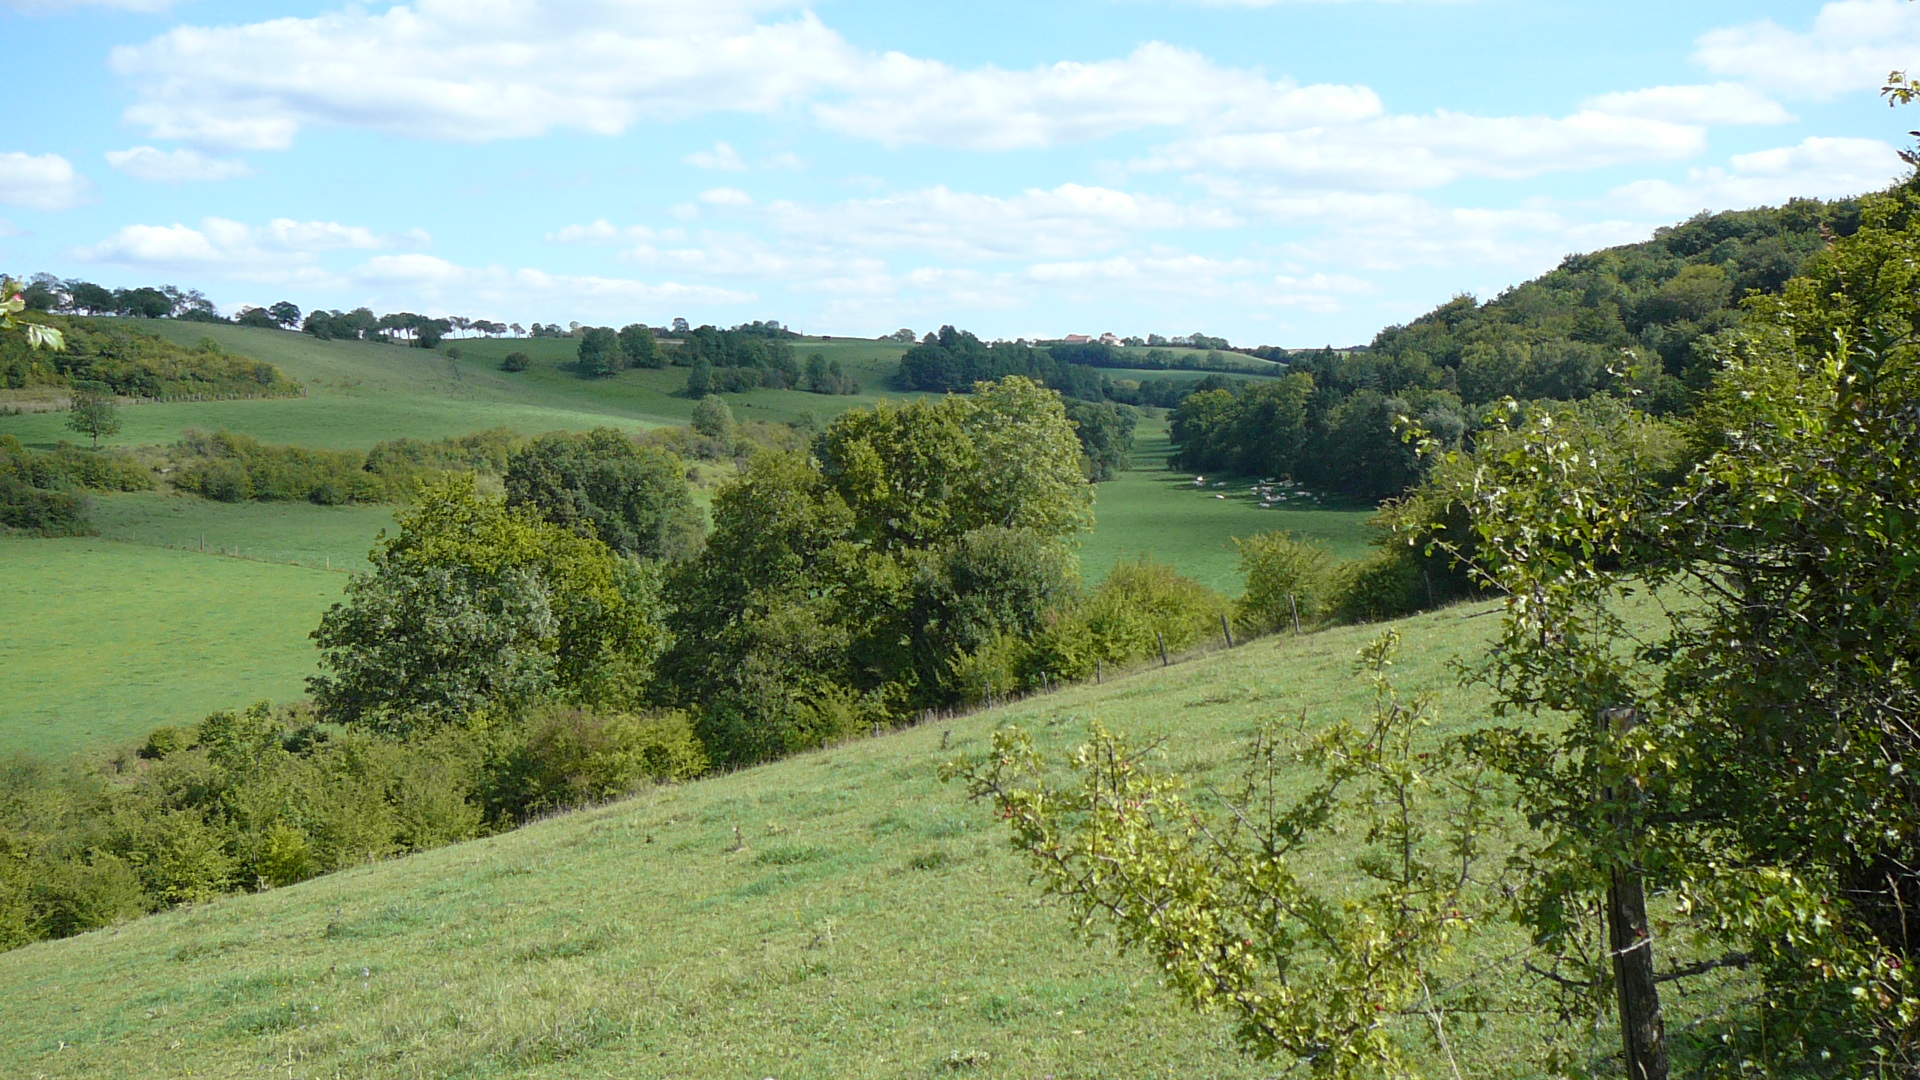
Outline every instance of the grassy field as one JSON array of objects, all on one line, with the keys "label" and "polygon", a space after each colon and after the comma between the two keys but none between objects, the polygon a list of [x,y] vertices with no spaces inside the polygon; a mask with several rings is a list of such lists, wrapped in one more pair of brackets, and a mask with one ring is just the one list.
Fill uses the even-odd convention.
[{"label": "grassy field", "polygon": [[302,678],[313,670],[313,649],[306,636],[340,593],[345,574],[100,540],[41,540],[0,536],[0,562],[7,574],[0,596],[0,754],[22,751],[58,756],[83,748],[136,737],[161,724],[197,721],[209,712],[268,698],[285,701],[304,695]]},{"label": "grassy field", "polygon": [[1096,530],[1081,544],[1082,572],[1089,584],[1100,580],[1120,561],[1146,556],[1171,565],[1214,588],[1236,596],[1243,586],[1233,539],[1276,530],[1290,531],[1327,544],[1341,560],[1360,557],[1368,551],[1367,521],[1373,510],[1362,505],[1263,509],[1245,482],[1231,482],[1227,488],[1194,488],[1191,474],[1170,472],[1163,463],[1171,451],[1165,420],[1143,421],[1137,431],[1133,470],[1097,487]]},{"label": "grassy field", "polygon": [[[584,379],[568,371],[578,342],[566,339],[452,341],[463,357],[456,362],[439,352],[360,342],[323,342],[306,335],[281,331],[154,320],[141,327],[188,344],[210,335],[229,351],[274,363],[309,390],[305,398],[220,402],[150,404],[122,408],[123,430],[109,443],[130,446],[172,442],[188,427],[241,431],[269,442],[360,450],[396,437],[441,438],[503,425],[527,433],[605,425],[633,428],[686,423],[694,401],[678,394],[685,384],[686,368],[626,372],[608,379]],[[727,397],[738,418],[787,421],[809,412],[821,420],[886,395],[903,396],[887,387],[904,346],[867,341],[798,342],[802,358],[816,350],[841,361],[862,384],[863,394],[831,397],[795,391],[761,390]],[[0,433],[14,433],[30,446],[46,447],[73,436],[58,412],[0,416]],[[500,372],[499,359],[514,350],[528,352],[533,364],[525,373]]]},{"label": "grassy field", "polygon": [[[1039,901],[990,815],[935,778],[940,761],[981,751],[996,725],[1019,721],[1055,750],[1080,739],[1090,717],[1138,735],[1165,734],[1167,763],[1199,785],[1227,780],[1244,737],[1261,718],[1304,711],[1320,721],[1364,709],[1365,685],[1350,673],[1353,651],[1377,630],[1354,628],[1276,639],[1119,679],[548,820],[517,832],[0,955],[0,1074],[50,1078],[284,1075],[293,1077],[736,1078],[993,1077],[1270,1077],[1276,1068],[1240,1057],[1219,1020],[1192,1016],[1160,989],[1150,963],[1076,941],[1065,915]],[[1447,665],[1478,651],[1496,624],[1451,609],[1402,622],[1401,689],[1435,694],[1447,732],[1479,720],[1481,701],[1457,685]],[[1485,1030],[1456,1029],[1452,1046],[1473,1077],[1537,1075],[1527,1030],[1497,1016]],[[1670,1032],[1725,1000],[1712,992],[1669,1002]],[[1463,962],[1478,963],[1511,943],[1489,940]],[[1619,1048],[1603,1031],[1594,1042],[1603,1055]]]},{"label": "grassy field", "polygon": [[368,553],[381,530],[394,530],[394,507],[381,506],[320,506],[309,503],[219,502],[194,496],[147,493],[98,493],[91,496],[91,516],[102,538],[137,544],[199,552],[235,552],[247,559],[321,569],[366,570],[369,566]]}]

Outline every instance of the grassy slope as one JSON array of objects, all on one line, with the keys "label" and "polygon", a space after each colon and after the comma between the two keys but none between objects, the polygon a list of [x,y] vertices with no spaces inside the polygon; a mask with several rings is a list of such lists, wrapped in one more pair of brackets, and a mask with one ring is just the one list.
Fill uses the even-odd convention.
[{"label": "grassy slope", "polygon": [[[995,725],[1019,720],[1056,747],[1081,737],[1091,716],[1133,733],[1166,732],[1173,765],[1201,782],[1226,778],[1239,742],[1258,719],[1306,708],[1318,719],[1362,710],[1365,687],[1348,672],[1354,649],[1374,631],[1345,628],[1301,639],[1269,639],[1236,650],[948,723],[906,731],[544,822],[511,834],[0,955],[0,1074],[54,1077],[287,1074],[300,1077],[887,1077],[942,1074],[953,1055],[991,1055],[968,1072],[982,1077],[1261,1077],[1273,1071],[1238,1057],[1219,1022],[1190,1016],[1157,988],[1149,965],[1076,943],[1061,912],[1040,905],[989,816],[934,777],[939,761],[980,750]],[[1495,627],[1452,610],[1406,621],[1402,689],[1435,691],[1453,722],[1475,711],[1445,666]]]},{"label": "grassy slope", "polygon": [[1221,489],[1194,489],[1191,474],[1169,472],[1163,463],[1170,452],[1165,421],[1143,421],[1137,432],[1133,470],[1097,487],[1096,530],[1082,544],[1082,573],[1090,583],[1102,579],[1117,562],[1146,554],[1233,596],[1238,594],[1243,584],[1232,539],[1275,530],[1291,531],[1327,544],[1341,560],[1365,555],[1368,543],[1365,523],[1372,510],[1352,507],[1325,509],[1262,509],[1243,481]]},{"label": "grassy slope", "polygon": [[[437,352],[369,343],[322,342],[304,334],[156,320],[142,327],[188,343],[210,335],[231,351],[275,363],[310,390],[304,399],[140,405],[123,409],[124,430],[110,441],[117,446],[169,443],[186,427],[243,431],[270,442],[334,448],[362,448],[393,437],[437,438],[505,425],[527,433],[608,425],[632,428],[685,423],[694,402],[673,394],[685,385],[686,369],[629,372],[604,380],[584,380],[561,368],[572,360],[577,342],[565,339],[452,342],[464,355],[458,363]],[[858,396],[827,397],[795,391],[760,391],[728,397],[740,419],[785,420],[808,411],[823,419],[887,393],[886,380],[904,347],[863,341],[799,342],[801,357],[817,350],[842,360],[868,391]],[[14,433],[30,445],[47,446],[72,437],[59,413],[0,416],[0,433]],[[533,357],[533,369],[515,375],[498,370],[499,359],[517,348]]]},{"label": "grassy slope", "polygon": [[344,574],[95,540],[40,540],[0,536],[0,559],[7,581],[0,600],[0,754],[21,750],[53,755],[137,736],[160,724],[196,721],[211,711],[267,698],[286,700],[303,695],[302,677],[313,669],[313,650],[306,637],[327,605],[339,596]]},{"label": "grassy slope", "polygon": [[235,550],[248,559],[321,569],[368,570],[368,553],[382,530],[394,530],[394,506],[319,506],[308,503],[219,502],[188,495],[143,492],[139,493],[97,493],[91,496],[91,517],[102,538],[150,546],[199,552],[203,540],[206,552]]}]

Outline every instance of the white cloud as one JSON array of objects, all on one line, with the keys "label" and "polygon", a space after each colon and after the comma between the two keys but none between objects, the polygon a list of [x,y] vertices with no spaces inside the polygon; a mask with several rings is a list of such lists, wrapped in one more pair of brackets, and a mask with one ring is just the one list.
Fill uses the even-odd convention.
[{"label": "white cloud", "polygon": [[90,183],[76,172],[69,160],[56,154],[34,156],[16,152],[0,153],[0,205],[10,205],[39,210],[63,210],[79,204],[90,189]]},{"label": "white cloud", "polygon": [[214,181],[239,178],[251,175],[251,169],[242,161],[212,158],[190,149],[181,149],[168,152],[149,146],[139,146],[124,150],[106,152],[104,156],[112,167],[137,179],[148,181],[165,182]]},{"label": "white cloud", "polygon": [[1352,122],[1381,113],[1379,97],[1365,87],[1322,85],[1302,87],[1242,70],[1220,67],[1198,53],[1156,42],[1143,45],[1123,59],[1086,63],[1065,62],[1025,71],[1009,71],[990,66],[963,72],[941,63],[889,52],[864,74],[851,100],[815,104],[814,113],[830,129],[890,145],[933,144],[984,150],[1031,148],[1085,141],[1144,127],[1196,125],[1237,128]]},{"label": "white cloud", "polygon": [[570,225],[556,231],[545,234],[545,239],[551,243],[604,245],[627,241],[647,240],[656,235],[652,230],[639,226],[620,228],[603,218],[586,225]]},{"label": "white cloud", "polygon": [[721,171],[744,171],[748,166],[732,146],[723,141],[716,141],[710,150],[698,151],[682,159],[687,163],[700,168]]},{"label": "white cloud", "polygon": [[5,0],[0,6],[29,14],[64,12],[91,7],[103,7],[138,12],[163,12],[172,9],[173,0]]},{"label": "white cloud", "polygon": [[1822,99],[1846,92],[1877,89],[1889,71],[1913,67],[1920,58],[1920,7],[1903,0],[1834,0],[1823,5],[1806,31],[1788,29],[1770,20],[1708,32],[1699,39],[1694,59],[1709,71],[1771,87],[1783,92]]},{"label": "white cloud", "polygon": [[1685,124],[1773,124],[1791,122],[1794,118],[1783,106],[1748,86],[1730,81],[1700,85],[1673,85],[1606,94],[1587,99],[1584,109],[1617,116],[1635,117]]},{"label": "white cloud", "polygon": [[241,279],[271,281],[332,279],[320,266],[322,256],[331,252],[388,248],[404,241],[417,242],[426,239],[421,232],[402,237],[383,236],[365,228],[330,222],[277,219],[261,227],[226,219],[211,217],[202,220],[197,228],[178,223],[166,226],[137,224],[124,227],[97,244],[76,249],[75,256],[86,261],[157,269],[188,270]]},{"label": "white cloud", "polygon": [[1438,186],[1469,176],[1519,180],[1553,171],[1588,169],[1634,161],[1682,158],[1702,151],[1706,133],[1699,127],[1587,110],[1565,117],[1483,117],[1445,111],[1428,116],[1391,116],[1352,125],[1202,136],[1163,148],[1137,166],[1149,170],[1241,172],[1293,177],[1319,184],[1377,189],[1407,189]]},{"label": "white cloud", "polygon": [[636,308],[648,308],[656,320],[664,305],[734,305],[755,300],[754,293],[706,286],[608,277],[559,275],[532,268],[468,267],[423,254],[378,255],[346,274],[356,286],[378,290],[397,301],[435,305],[455,304],[468,309],[525,310],[536,301],[543,310],[564,305],[567,314],[611,319],[636,317]]},{"label": "white cloud", "polygon": [[1069,257],[1113,249],[1146,232],[1182,228],[1228,228],[1239,219],[1218,208],[1195,207],[1164,198],[1096,186],[1064,184],[1052,189],[1031,189],[1011,197],[952,191],[944,185],[905,194],[818,205],[778,202],[767,206],[768,224],[778,233],[793,240],[863,249],[898,249],[935,257],[972,259]]},{"label": "white cloud", "polygon": [[1740,209],[1778,204],[1797,197],[1837,198],[1885,188],[1907,169],[1893,146],[1869,139],[1810,137],[1798,145],[1733,156],[1726,167],[1692,169],[1684,182],[1645,180],[1622,186],[1609,193],[1608,203],[1671,219],[1704,210]]},{"label": "white cloud", "polygon": [[25,231],[10,221],[5,219],[0,219],[0,238],[7,238],[25,235]]},{"label": "white cloud", "polygon": [[747,193],[738,189],[722,187],[704,191],[698,197],[700,202],[707,205],[721,207],[744,207],[754,205],[754,199]]},{"label": "white cloud", "polygon": [[795,5],[787,0],[490,0],[422,0],[375,13],[356,7],[308,19],[285,18],[237,26],[181,26],[142,45],[115,48],[109,64],[140,94],[126,118],[158,137],[235,147],[284,148],[304,126],[328,125],[362,127],[394,134],[464,141],[530,136],[560,128],[616,135],[639,121],[674,119],[715,111],[770,112],[821,86],[839,83],[859,64],[859,54],[808,12],[767,24],[755,16]]}]

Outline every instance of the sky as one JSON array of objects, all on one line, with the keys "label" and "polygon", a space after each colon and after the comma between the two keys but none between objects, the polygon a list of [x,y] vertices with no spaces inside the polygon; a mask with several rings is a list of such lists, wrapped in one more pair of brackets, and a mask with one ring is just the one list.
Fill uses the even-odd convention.
[{"label": "sky", "polygon": [[818,0],[425,0],[403,5],[272,0],[0,0],[0,49],[10,95],[0,109],[0,269],[126,286],[167,283],[201,290],[225,311],[277,302],[559,324],[779,321],[807,333],[868,336],[952,324],[990,338],[1211,333],[1240,344],[1355,345],[1464,291],[1487,299],[1579,252],[1640,240],[1696,213],[1862,193],[1897,179],[1920,105],[1894,112],[1876,94],[1890,69],[1920,68],[1920,5],[1902,0],[1612,0]]}]

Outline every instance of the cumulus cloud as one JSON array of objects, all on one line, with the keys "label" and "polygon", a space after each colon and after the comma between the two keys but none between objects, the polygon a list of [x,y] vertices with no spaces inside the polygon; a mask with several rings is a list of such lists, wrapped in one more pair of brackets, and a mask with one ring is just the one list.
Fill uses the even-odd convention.
[{"label": "cumulus cloud", "polygon": [[1610,204],[1670,219],[1703,210],[1737,209],[1776,204],[1798,197],[1837,198],[1886,187],[1906,169],[1893,146],[1872,139],[1811,137],[1796,145],[1734,156],[1727,165],[1691,170],[1685,181],[1645,180],[1618,187],[1607,196]]},{"label": "cumulus cloud", "polygon": [[1920,8],[1904,0],[1834,0],[1823,5],[1807,30],[1790,29],[1768,20],[1712,31],[1700,37],[1693,59],[1711,72],[1822,100],[1844,92],[1877,89],[1889,71],[1909,68],[1920,55]]},{"label": "cumulus cloud", "polygon": [[38,210],[59,210],[71,208],[83,201],[90,189],[90,183],[77,172],[68,160],[56,154],[32,155],[16,152],[0,152],[0,205],[9,205]]},{"label": "cumulus cloud", "polygon": [[721,187],[704,191],[699,196],[699,201],[706,205],[720,207],[746,207],[754,204],[754,199],[747,193],[738,189]]},{"label": "cumulus cloud", "polygon": [[112,167],[134,178],[147,181],[168,182],[217,181],[251,176],[251,169],[242,161],[213,158],[187,148],[166,152],[150,146],[138,146],[125,150],[106,152],[104,156]]},{"label": "cumulus cloud", "polygon": [[332,279],[321,267],[322,256],[332,252],[381,249],[426,239],[422,232],[400,237],[382,235],[362,227],[330,222],[275,219],[262,227],[210,216],[194,227],[182,224],[126,226],[98,243],[76,249],[75,256],[86,261],[154,269],[188,270],[244,280],[275,281]]},{"label": "cumulus cloud", "polygon": [[1684,124],[1773,124],[1791,122],[1794,118],[1783,106],[1748,86],[1731,81],[1700,85],[1674,85],[1605,94],[1587,100],[1583,105],[1588,110],[1618,116],[1635,117]]},{"label": "cumulus cloud", "polygon": [[1144,170],[1217,171],[1292,177],[1318,184],[1375,189],[1411,189],[1443,185],[1464,177],[1519,179],[1554,171],[1586,169],[1636,161],[1681,158],[1699,153],[1705,146],[1705,130],[1695,126],[1587,110],[1565,117],[1483,117],[1441,110],[1430,116],[1389,116],[1353,125],[1211,135],[1184,140],[1160,149],[1137,165]]},{"label": "cumulus cloud", "polygon": [[781,0],[677,0],[640,4],[611,0],[423,0],[374,13],[357,7],[312,18],[284,18],[230,27],[181,26],[144,44],[114,49],[110,67],[133,85],[140,98],[126,118],[158,137],[233,147],[285,148],[302,128],[317,125],[363,127],[394,134],[464,141],[530,136],[561,128],[614,135],[643,120],[669,120],[715,111],[770,112],[819,87],[838,83],[860,63],[859,54],[808,12],[768,23],[758,17],[795,5]]},{"label": "cumulus cloud", "polygon": [[1376,93],[1364,87],[1320,85],[1302,87],[1242,70],[1219,67],[1198,52],[1150,42],[1123,59],[1086,63],[1064,62],[1025,71],[1009,71],[990,66],[962,72],[942,63],[889,52],[863,74],[857,94],[847,100],[815,104],[814,113],[830,129],[892,145],[933,144],[987,150],[1043,147],[1090,140],[1146,127],[1199,125],[1230,128],[1268,127],[1350,122],[1380,114],[1382,107]]}]

